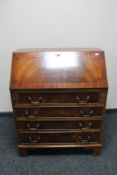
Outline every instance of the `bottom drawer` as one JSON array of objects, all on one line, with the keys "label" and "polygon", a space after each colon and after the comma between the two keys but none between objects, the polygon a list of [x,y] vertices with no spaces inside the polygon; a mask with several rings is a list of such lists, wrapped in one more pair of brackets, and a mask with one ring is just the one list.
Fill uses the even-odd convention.
[{"label": "bottom drawer", "polygon": [[47,143],[84,143],[88,144],[86,143],[96,142],[100,142],[100,132],[78,132],[80,133],[72,132],[73,133],[67,132],[53,132],[55,133],[51,132],[46,133],[42,132],[44,133],[40,132],[42,133],[19,133],[19,142],[22,143],[32,144]]}]

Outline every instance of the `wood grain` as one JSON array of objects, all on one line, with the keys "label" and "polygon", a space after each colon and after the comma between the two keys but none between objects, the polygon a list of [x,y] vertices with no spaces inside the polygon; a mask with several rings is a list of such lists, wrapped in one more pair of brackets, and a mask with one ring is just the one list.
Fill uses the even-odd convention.
[{"label": "wood grain", "polygon": [[104,56],[104,52],[98,49],[93,49],[95,50],[91,51],[87,49],[86,50],[74,49],[71,50],[67,49],[63,51],[57,51],[60,49],[54,49],[54,51],[50,51],[46,52],[42,51],[42,52],[37,50],[37,51],[30,50],[26,51],[24,50],[19,52],[19,51],[14,52],[13,55],[12,65],[11,78],[10,89],[59,89],[63,88],[64,89],[68,89],[73,88],[71,89],[82,88],[107,88],[107,82],[105,62]]}]

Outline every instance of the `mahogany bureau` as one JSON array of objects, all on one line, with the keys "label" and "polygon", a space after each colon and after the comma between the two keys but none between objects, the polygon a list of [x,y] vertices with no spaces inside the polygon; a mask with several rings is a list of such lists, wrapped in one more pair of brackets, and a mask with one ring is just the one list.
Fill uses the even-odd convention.
[{"label": "mahogany bureau", "polygon": [[104,51],[97,49],[84,49],[73,48],[69,49],[36,49],[18,50],[13,53],[11,74],[10,89],[13,111],[16,123],[17,130],[18,144],[19,156],[26,156],[29,149],[46,148],[83,148],[92,150],[93,155],[99,155],[101,151],[102,141],[102,133],[108,86],[106,72],[106,68],[104,55]]}]

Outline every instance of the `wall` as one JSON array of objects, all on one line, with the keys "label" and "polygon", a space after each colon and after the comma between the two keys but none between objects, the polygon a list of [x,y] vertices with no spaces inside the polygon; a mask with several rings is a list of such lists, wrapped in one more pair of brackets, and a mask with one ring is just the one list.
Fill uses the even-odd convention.
[{"label": "wall", "polygon": [[102,48],[105,52],[107,63],[107,69],[109,81],[109,91],[107,108],[117,108],[117,92],[116,94],[117,86],[116,80],[117,70],[116,65],[117,51],[116,46],[117,48],[117,1],[115,0],[51,0],[1,0],[0,3],[0,111],[12,111],[10,100],[9,91],[9,83],[11,60],[11,55],[14,50],[21,48],[27,48],[50,47],[97,47]]}]

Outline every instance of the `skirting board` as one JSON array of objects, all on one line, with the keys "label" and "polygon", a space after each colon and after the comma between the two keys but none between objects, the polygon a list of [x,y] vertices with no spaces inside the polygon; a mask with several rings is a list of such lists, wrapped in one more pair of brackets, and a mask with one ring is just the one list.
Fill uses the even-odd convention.
[{"label": "skirting board", "polygon": [[[13,116],[13,112],[9,112],[11,111],[7,112],[9,111],[5,112],[0,112],[0,117],[11,116],[9,117]],[[117,112],[117,108],[111,108],[113,109],[108,108],[110,109],[106,109],[106,113]]]},{"label": "skirting board", "polygon": [[115,112],[117,112],[117,108],[108,108],[110,109],[106,109],[106,113]]},{"label": "skirting board", "polygon": [[9,112],[11,111],[7,112],[9,111],[5,112],[0,112],[0,117],[11,116],[13,116],[13,112]]}]

